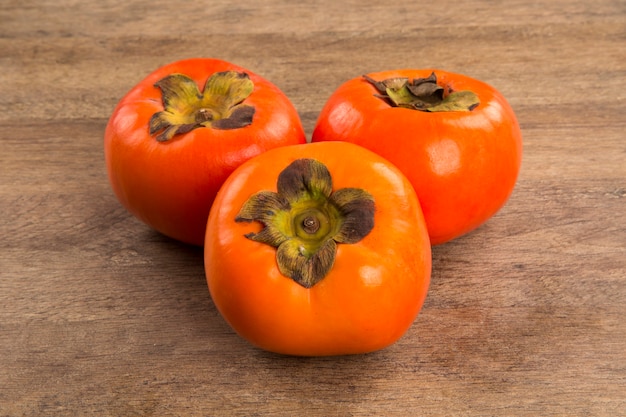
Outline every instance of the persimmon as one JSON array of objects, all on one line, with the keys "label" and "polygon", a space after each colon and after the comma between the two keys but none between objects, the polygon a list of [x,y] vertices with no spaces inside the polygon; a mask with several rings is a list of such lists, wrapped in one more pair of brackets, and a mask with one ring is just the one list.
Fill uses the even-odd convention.
[{"label": "persimmon", "polygon": [[164,66],[151,73],[128,92],[119,102],[110,118],[105,131],[104,145],[107,170],[112,188],[122,205],[138,218],[163,234],[190,244],[203,245],[204,232],[210,208],[219,188],[233,170],[250,158],[275,147],[304,143],[306,140],[299,116],[294,106],[280,89],[269,81],[242,67],[217,59],[197,58],[175,62]]},{"label": "persimmon", "polygon": [[400,169],[412,183],[420,200],[432,244],[441,244],[472,231],[488,220],[505,204],[513,190],[520,170],[522,154],[522,136],[515,114],[503,95],[490,85],[465,75],[438,70],[403,69],[375,73],[349,80],[337,88],[323,107],[312,135],[312,142],[333,141],[347,141],[367,148],[386,158]]},{"label": "persimmon", "polygon": [[217,309],[237,333],[257,347],[281,354],[311,356],[365,353],[387,347],[399,339],[415,320],[427,294],[431,270],[431,250],[427,230],[417,197],[410,183],[396,167],[375,153],[350,143],[334,142],[281,147],[266,152],[241,164],[226,181],[215,199],[206,228],[205,255],[205,271],[209,290]]}]

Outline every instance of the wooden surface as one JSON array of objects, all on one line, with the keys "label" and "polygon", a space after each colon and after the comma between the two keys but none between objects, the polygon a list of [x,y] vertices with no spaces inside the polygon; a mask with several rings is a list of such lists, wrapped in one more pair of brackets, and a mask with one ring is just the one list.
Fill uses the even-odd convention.
[{"label": "wooden surface", "polygon": [[[626,102],[626,5],[623,0],[479,1],[400,2],[331,0],[321,2],[261,1],[138,1],[2,0],[0,10],[0,416],[259,416],[626,416]],[[202,252],[160,236],[130,216],[117,202],[108,184],[103,159],[103,130],[114,105],[131,86],[162,64],[194,56],[216,57],[235,62],[274,81],[297,106],[309,137],[324,101],[341,82],[370,71],[408,67],[434,67],[467,74],[492,84],[506,96],[517,113],[524,135],[524,165],[515,191],[505,208],[476,232],[434,249],[432,286],[422,312],[404,338],[386,350],[363,356],[306,359],[277,356],[252,348],[231,331],[215,309],[204,281]]]}]

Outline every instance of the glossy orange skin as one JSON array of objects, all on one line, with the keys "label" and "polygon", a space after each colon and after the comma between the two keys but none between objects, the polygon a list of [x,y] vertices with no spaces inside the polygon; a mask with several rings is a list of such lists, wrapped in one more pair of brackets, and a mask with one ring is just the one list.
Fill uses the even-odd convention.
[{"label": "glossy orange skin", "polygon": [[[298,113],[286,96],[271,82],[241,67],[217,59],[197,58],[172,63],[156,70],[139,83],[124,96],[115,109],[106,128],[104,142],[106,164],[111,185],[119,201],[135,216],[161,233],[184,242],[197,245],[203,245],[205,227],[211,205],[221,185],[235,168],[250,158],[275,147],[304,143],[306,139]],[[246,72],[254,83],[254,91],[244,102],[257,108],[252,124],[243,128],[231,130],[218,130],[210,128],[198,128],[166,142],[159,142],[148,134],[149,120],[154,113],[163,110],[161,91],[153,85],[168,74],[181,73],[192,77],[201,92],[207,79],[213,73],[228,70]]]},{"label": "glossy orange skin", "polygon": [[[390,345],[400,338],[414,321],[426,297],[431,271],[431,250],[426,228],[417,198],[408,180],[393,166],[379,156],[363,148],[347,143],[326,143],[293,146],[272,150],[243,164],[227,180],[217,196],[208,221],[205,248],[205,266],[208,285],[213,301],[222,315],[238,334],[260,348],[281,354],[309,356],[353,354],[374,351]],[[333,190],[346,187],[364,188],[374,196],[376,207],[373,230],[356,244],[339,244],[334,266],[326,277],[308,290],[279,272],[276,262],[276,248],[243,237],[247,233],[260,231],[259,223],[236,223],[234,219],[245,201],[254,193],[264,190],[276,191],[276,178],[285,167],[297,158],[314,158],[326,164],[333,178]]]},{"label": "glossy orange skin", "polygon": [[502,95],[492,87],[480,81],[463,75],[432,69],[416,70],[407,69],[368,74],[377,81],[394,77],[425,78],[435,71],[440,86],[449,86],[454,90],[470,90],[477,94],[481,104],[470,112],[449,112],[431,113],[392,107],[375,96],[376,89],[361,77],[350,80],[342,85],[332,94],[321,112],[312,136],[312,142],[331,141],[347,141],[366,147],[394,163],[411,181],[421,202],[432,244],[441,244],[474,230],[495,214],[508,199],[515,185],[521,165],[522,151],[521,132],[513,110]]}]

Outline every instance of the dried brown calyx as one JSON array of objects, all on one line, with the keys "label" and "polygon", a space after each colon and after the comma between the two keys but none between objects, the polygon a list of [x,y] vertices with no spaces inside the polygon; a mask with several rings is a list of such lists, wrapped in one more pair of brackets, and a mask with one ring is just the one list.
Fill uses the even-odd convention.
[{"label": "dried brown calyx", "polygon": [[365,74],[363,78],[375,87],[378,92],[376,96],[382,99],[392,106],[428,112],[470,111],[477,107],[480,103],[478,96],[473,91],[452,91],[449,87],[445,87],[438,84],[436,75],[434,71],[429,77],[411,79],[404,77],[390,78],[378,82]]},{"label": "dried brown calyx", "polygon": [[315,159],[297,159],[281,172],[277,180],[277,192],[262,191],[250,197],[243,206],[235,220],[239,222],[259,221],[264,227],[260,232],[246,234],[247,238],[277,248],[277,262],[280,272],[308,289],[324,278],[333,266],[338,244],[352,244],[358,242],[371,232],[374,226],[375,205],[373,197],[365,190],[357,188],[345,188],[333,191],[331,174],[325,165]]},{"label": "dried brown calyx", "polygon": [[247,74],[235,71],[226,71],[213,74],[207,81],[201,93],[195,81],[186,75],[182,74],[171,74],[158,81],[155,86],[161,90],[164,110],[156,113],[151,118],[149,124],[149,132],[160,142],[168,141],[176,135],[186,133],[194,129],[202,127],[208,127],[216,129],[237,129],[251,124],[255,111],[255,107],[242,103],[252,92],[255,86]]}]

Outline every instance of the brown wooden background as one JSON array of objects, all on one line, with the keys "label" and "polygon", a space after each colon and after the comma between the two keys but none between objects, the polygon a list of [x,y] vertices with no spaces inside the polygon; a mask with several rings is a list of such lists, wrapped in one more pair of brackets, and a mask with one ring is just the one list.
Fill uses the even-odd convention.
[{"label": "brown wooden background", "polygon": [[[626,416],[626,4],[623,0],[381,1],[139,1],[3,0],[0,6],[0,406],[0,416],[254,416]],[[134,84],[162,64],[194,56],[217,57],[237,63],[272,80],[289,95],[299,111],[309,136],[325,99],[343,81],[370,71],[408,67],[434,67],[463,73],[484,80],[502,91],[517,112],[524,136],[524,163],[516,190],[506,207],[485,226],[465,237],[434,249],[433,282],[423,311],[402,341],[385,350],[364,356],[307,359],[276,356],[252,348],[232,332],[214,308],[204,280],[201,250],[179,244],[150,231],[121,208],[109,188],[103,161],[102,139],[105,123],[118,99]]]}]

